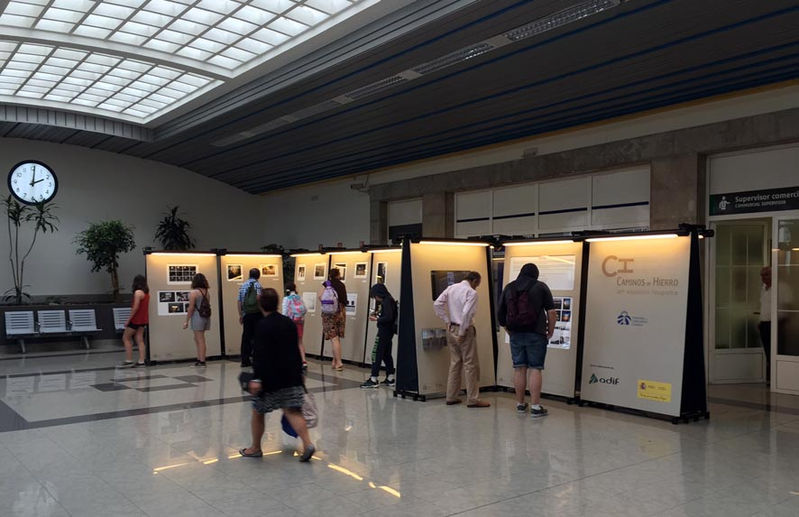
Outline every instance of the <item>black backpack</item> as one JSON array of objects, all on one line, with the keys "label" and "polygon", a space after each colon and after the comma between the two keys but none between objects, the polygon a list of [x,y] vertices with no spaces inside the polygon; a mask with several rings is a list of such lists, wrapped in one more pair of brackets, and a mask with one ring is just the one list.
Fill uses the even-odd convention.
[{"label": "black backpack", "polygon": [[211,309],[210,302],[208,299],[208,292],[206,289],[204,292],[201,290],[199,291],[203,294],[203,298],[199,305],[197,309],[200,316],[201,317],[206,319],[211,317],[212,310]]},{"label": "black backpack", "polygon": [[535,327],[538,319],[538,311],[532,306],[531,299],[530,290],[521,291],[514,288],[509,290],[507,303],[506,322],[506,327],[510,330]]}]

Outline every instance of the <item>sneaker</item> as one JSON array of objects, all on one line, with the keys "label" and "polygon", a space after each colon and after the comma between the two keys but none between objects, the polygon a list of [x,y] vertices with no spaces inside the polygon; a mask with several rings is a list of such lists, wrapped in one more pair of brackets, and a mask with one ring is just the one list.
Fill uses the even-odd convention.
[{"label": "sneaker", "polygon": [[302,370],[307,372],[308,368],[308,363],[304,361],[303,360],[302,366]]},{"label": "sneaker", "polygon": [[531,410],[531,417],[534,418],[539,418],[547,416],[548,412],[543,406],[542,407],[541,405],[539,409],[533,408]]},{"label": "sneaker", "polygon": [[381,384],[387,387],[391,387],[391,388],[395,387],[396,383],[395,379],[388,380],[390,379],[386,378]]},{"label": "sneaker", "polygon": [[359,386],[363,389],[375,388],[379,387],[379,383],[374,381],[370,378],[369,378]]},{"label": "sneaker", "polygon": [[142,367],[147,367],[146,362],[137,362],[135,365],[135,367],[141,368]]},{"label": "sneaker", "polygon": [[299,459],[300,462],[309,462],[316,450],[314,446],[310,445],[310,446],[306,447]]},{"label": "sneaker", "polygon": [[196,361],[193,366],[196,367],[206,367],[206,362],[204,361]]},{"label": "sneaker", "polygon": [[517,413],[526,413],[528,408],[528,404],[526,402],[522,404],[516,404],[516,409]]},{"label": "sneaker", "polygon": [[135,363],[132,361],[128,361],[126,360],[118,365],[118,368],[131,368],[135,366]]}]

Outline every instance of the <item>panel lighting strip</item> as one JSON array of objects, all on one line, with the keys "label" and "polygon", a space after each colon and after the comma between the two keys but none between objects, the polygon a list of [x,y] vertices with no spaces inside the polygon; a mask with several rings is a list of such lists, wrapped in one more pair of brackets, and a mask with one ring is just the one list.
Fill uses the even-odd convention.
[{"label": "panel lighting strip", "polygon": [[666,234],[638,235],[616,236],[586,238],[586,242],[618,241],[627,240],[644,240],[677,238],[679,235],[675,233],[670,233]]},{"label": "panel lighting strip", "polygon": [[334,110],[341,106],[373,96],[428,75],[489,53],[509,44],[528,39],[563,26],[606,11],[619,5],[625,0],[588,0],[482,41],[462,48],[427,62],[416,65],[408,69],[333,98],[226,137],[211,143],[217,147],[225,147],[251,138],[305,118]]}]

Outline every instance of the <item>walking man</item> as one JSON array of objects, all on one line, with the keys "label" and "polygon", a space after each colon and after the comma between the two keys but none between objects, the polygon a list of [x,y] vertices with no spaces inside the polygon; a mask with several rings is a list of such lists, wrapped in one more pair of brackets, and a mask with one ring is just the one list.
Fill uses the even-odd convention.
[{"label": "walking man", "polygon": [[385,364],[386,370],[386,378],[383,384],[388,387],[393,387],[395,383],[394,375],[395,371],[393,359],[391,353],[393,336],[397,331],[397,304],[383,283],[377,283],[371,287],[370,294],[380,306],[379,317],[370,316],[371,319],[377,322],[377,350],[372,366],[370,378],[360,385],[363,389],[379,387],[378,378],[381,362]]},{"label": "walking man", "polygon": [[459,397],[462,375],[465,376],[467,396],[467,407],[472,408],[490,407],[490,403],[479,400],[479,383],[480,375],[478,354],[476,344],[476,330],[472,323],[479,303],[476,289],[481,281],[480,273],[472,271],[460,283],[449,286],[434,303],[434,311],[447,325],[447,343],[450,350],[450,366],[447,383],[446,404],[451,405],[462,403]]},{"label": "walking man", "polygon": [[238,297],[238,308],[240,316],[239,320],[243,327],[241,346],[241,367],[248,367],[252,365],[251,358],[255,327],[262,315],[258,305],[258,299],[261,295],[262,287],[258,281],[260,277],[260,271],[257,267],[249,270],[249,279],[240,287]]},{"label": "walking man", "polygon": [[551,291],[545,283],[538,281],[539,271],[536,265],[527,262],[522,268],[516,280],[509,283],[502,292],[497,315],[499,324],[507,329],[510,339],[511,354],[514,368],[514,383],[518,412],[525,413],[527,409],[525,398],[525,390],[529,388],[531,395],[531,417],[536,418],[546,416],[549,412],[540,405],[543,372],[548,343],[554,332],[556,317]]}]

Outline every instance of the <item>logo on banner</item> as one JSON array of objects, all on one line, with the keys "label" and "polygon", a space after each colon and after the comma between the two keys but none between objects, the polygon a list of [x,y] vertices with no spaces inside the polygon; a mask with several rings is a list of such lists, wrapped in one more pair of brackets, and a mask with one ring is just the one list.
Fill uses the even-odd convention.
[{"label": "logo on banner", "polygon": [[630,265],[635,260],[632,258],[620,258],[614,255],[609,255],[602,261],[602,271],[605,276],[610,277],[616,276],[620,273],[632,273],[634,272]]},{"label": "logo on banner", "polygon": [[589,380],[589,384],[596,384],[598,383],[610,385],[616,385],[620,384],[620,379],[617,377],[599,377],[593,372]]},{"label": "logo on banner", "polygon": [[628,311],[624,310],[619,314],[616,319],[617,324],[621,326],[628,326],[641,327],[645,326],[648,322],[647,318],[644,317],[631,315]]},{"label": "logo on banner", "polygon": [[722,199],[719,201],[718,206],[720,211],[726,211],[728,207],[731,203],[727,201],[726,196],[722,196]]}]

